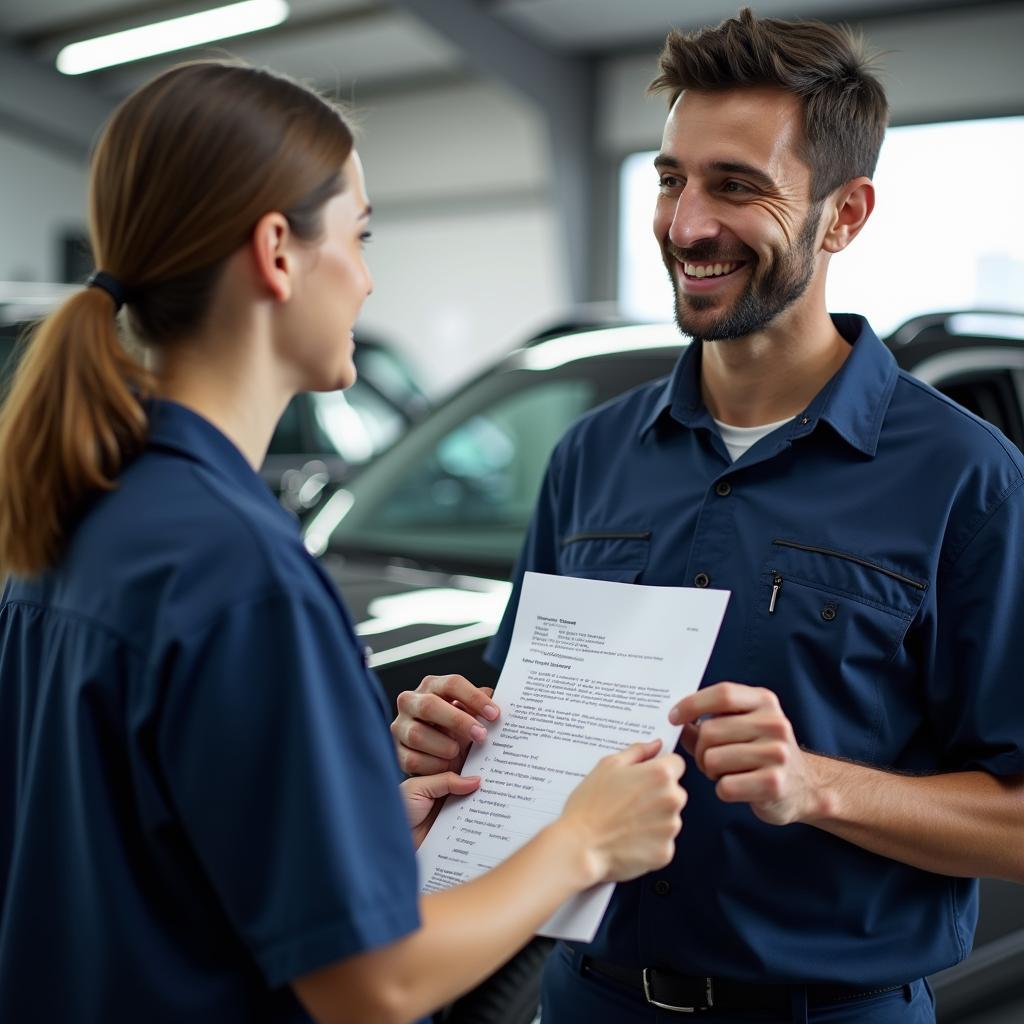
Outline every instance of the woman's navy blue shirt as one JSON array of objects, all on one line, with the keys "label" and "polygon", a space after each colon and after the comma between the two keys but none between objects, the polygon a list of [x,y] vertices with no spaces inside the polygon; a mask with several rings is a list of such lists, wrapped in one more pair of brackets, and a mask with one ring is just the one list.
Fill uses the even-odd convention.
[{"label": "woman's navy blue shirt", "polygon": [[414,851],[397,788],[400,779],[380,689],[367,671],[351,623],[332,584],[303,549],[294,520],[281,509],[237,449],[208,422],[179,405],[154,402],[148,445],[123,473],[115,490],[96,501],[78,525],[57,569],[38,578],[8,583],[0,609],[0,1018],[12,1022],[239,1022],[308,1020],[287,984],[301,974],[396,940],[419,926]]}]

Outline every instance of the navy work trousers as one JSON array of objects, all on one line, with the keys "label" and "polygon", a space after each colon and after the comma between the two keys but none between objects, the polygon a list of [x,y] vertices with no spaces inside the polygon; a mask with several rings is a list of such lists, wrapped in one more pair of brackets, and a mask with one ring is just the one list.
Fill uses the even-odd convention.
[{"label": "navy work trousers", "polygon": [[930,989],[924,981],[917,981],[905,987],[876,996],[845,1003],[808,1009],[797,993],[791,1014],[784,1016],[755,1014],[729,1015],[714,1013],[684,1015],[659,1009],[646,1003],[640,991],[633,992],[614,981],[590,973],[583,975],[580,968],[581,954],[569,952],[560,942],[548,959],[543,978],[541,1024],[677,1024],[683,1019],[702,1020],[712,1024],[935,1024],[934,1002]]}]

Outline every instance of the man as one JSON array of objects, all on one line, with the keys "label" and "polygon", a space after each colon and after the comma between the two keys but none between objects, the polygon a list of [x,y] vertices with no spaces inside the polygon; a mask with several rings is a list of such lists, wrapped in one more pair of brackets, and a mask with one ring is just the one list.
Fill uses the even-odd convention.
[{"label": "man", "polygon": [[[556,1024],[669,1020],[688,1008],[719,1021],[933,1022],[932,998],[922,978],[968,955],[977,913],[977,875],[1024,880],[1024,703],[1019,696],[1024,658],[1024,458],[999,432],[902,372],[862,317],[827,315],[824,298],[828,261],[856,238],[875,205],[871,179],[888,116],[884,92],[846,32],[820,24],[759,20],[747,10],[713,30],[669,36],[653,90],[669,93],[670,109],[656,166],[660,182],[654,229],[675,288],[678,327],[693,339],[670,379],[639,388],[579,421],[554,452],[515,579],[517,589],[489,654],[498,665],[507,651],[522,573],[529,570],[648,584],[718,587],[732,591],[725,622],[701,689],[672,710],[692,760],[686,825],[670,868],[619,889],[591,946],[558,948],[545,970],[543,1018]],[[441,771],[460,756],[487,696],[459,677],[432,677],[403,699],[393,730],[406,771]],[[865,287],[898,287],[901,263],[913,259],[913,238]]]}]

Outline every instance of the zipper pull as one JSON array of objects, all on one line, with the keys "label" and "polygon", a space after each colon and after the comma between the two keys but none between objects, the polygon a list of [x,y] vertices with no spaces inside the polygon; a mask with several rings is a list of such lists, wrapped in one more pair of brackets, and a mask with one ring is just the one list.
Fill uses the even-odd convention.
[{"label": "zipper pull", "polygon": [[769,614],[773,614],[775,610],[777,599],[783,583],[782,577],[776,573],[773,576],[773,584],[770,601],[769,610]]}]

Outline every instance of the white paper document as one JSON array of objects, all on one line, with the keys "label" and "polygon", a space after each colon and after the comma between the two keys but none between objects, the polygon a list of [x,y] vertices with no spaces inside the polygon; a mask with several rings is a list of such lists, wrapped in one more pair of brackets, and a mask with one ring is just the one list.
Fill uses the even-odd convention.
[{"label": "white paper document", "polygon": [[[526,573],[510,647],[494,696],[503,711],[498,723],[488,724],[488,738],[472,748],[462,774],[482,776],[480,789],[466,797],[450,797],[417,854],[422,893],[434,892],[473,879],[507,858],[559,815],[569,794],[602,757],[636,741],[661,738],[664,752],[674,749],[681,731],[667,719],[669,708],[700,685],[724,615],[729,592],[706,589],[654,587]],[[545,923],[540,934],[587,943],[594,937],[614,887],[604,883],[568,901]]]}]

